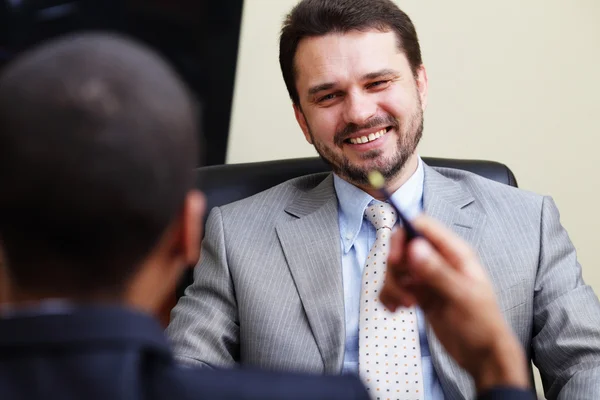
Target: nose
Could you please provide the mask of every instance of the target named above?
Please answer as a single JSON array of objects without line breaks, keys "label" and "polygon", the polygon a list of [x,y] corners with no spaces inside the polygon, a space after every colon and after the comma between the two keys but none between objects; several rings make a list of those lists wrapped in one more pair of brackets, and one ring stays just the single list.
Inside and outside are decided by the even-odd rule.
[{"label": "nose", "polygon": [[372,117],[376,114],[377,105],[374,99],[370,98],[368,94],[362,93],[348,93],[345,100],[344,117],[346,123],[352,123],[359,126],[363,125]]}]

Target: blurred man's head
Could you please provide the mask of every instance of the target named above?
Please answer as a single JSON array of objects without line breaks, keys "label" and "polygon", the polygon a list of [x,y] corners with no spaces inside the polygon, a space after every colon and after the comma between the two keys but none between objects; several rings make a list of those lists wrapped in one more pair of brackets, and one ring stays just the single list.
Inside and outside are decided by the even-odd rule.
[{"label": "blurred man's head", "polygon": [[0,240],[8,283],[8,301],[15,303],[52,298],[64,298],[75,301],[125,301],[148,310],[154,309],[174,287],[184,267],[195,262],[199,253],[200,225],[204,207],[202,196],[194,190],[194,168],[197,164],[197,119],[193,100],[183,83],[163,60],[146,47],[118,36],[98,34],[78,34],[54,40],[23,54],[5,68],[0,77]]},{"label": "blurred man's head", "polygon": [[300,126],[308,140],[339,176],[360,187],[368,186],[367,175],[372,169],[379,170],[393,187],[397,184],[403,168],[409,164],[416,168],[415,152],[423,131],[423,114],[427,98],[427,75],[422,63],[420,47],[415,28],[409,17],[390,0],[302,0],[287,16],[281,32],[279,58],[283,76]]}]

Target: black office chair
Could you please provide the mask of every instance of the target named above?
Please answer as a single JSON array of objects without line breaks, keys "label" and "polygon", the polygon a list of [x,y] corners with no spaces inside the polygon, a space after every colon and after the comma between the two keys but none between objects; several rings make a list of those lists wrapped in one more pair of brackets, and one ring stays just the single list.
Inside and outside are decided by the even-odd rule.
[{"label": "black office chair", "polygon": [[[220,165],[198,168],[197,187],[204,192],[207,200],[207,210],[251,196],[293,178],[309,174],[320,173],[327,174],[331,168],[318,157],[248,163]],[[517,187],[517,182],[513,173],[506,165],[493,161],[434,158],[423,157],[423,161],[430,166],[452,168],[470,171],[486,178],[512,186]],[[190,269],[183,277],[177,292],[177,298],[183,295],[185,288],[193,282],[193,273]]]}]

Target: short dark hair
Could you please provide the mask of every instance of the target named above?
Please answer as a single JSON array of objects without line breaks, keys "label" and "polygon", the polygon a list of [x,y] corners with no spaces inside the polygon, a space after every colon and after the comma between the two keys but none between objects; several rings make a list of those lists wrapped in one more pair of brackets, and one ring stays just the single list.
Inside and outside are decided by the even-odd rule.
[{"label": "short dark hair", "polygon": [[89,296],[108,293],[118,295],[182,209],[185,196],[194,185],[194,169],[198,162],[196,105],[187,89],[173,70],[155,53],[143,45],[120,35],[97,33],[79,33],[52,40],[23,54],[7,66],[0,78],[0,241],[9,275],[17,286],[32,293],[57,293],[75,296]]},{"label": "short dark hair", "polygon": [[376,29],[383,32],[392,31],[396,33],[399,47],[405,54],[415,77],[418,69],[422,64],[422,59],[420,47],[416,30],[410,18],[390,0],[303,0],[295,6],[285,19],[280,36],[279,49],[279,61],[285,83],[290,97],[294,104],[299,105],[299,97],[295,82],[297,73],[294,61],[298,45],[303,38],[322,36],[332,33],[344,33],[355,30],[361,31],[372,29]]}]

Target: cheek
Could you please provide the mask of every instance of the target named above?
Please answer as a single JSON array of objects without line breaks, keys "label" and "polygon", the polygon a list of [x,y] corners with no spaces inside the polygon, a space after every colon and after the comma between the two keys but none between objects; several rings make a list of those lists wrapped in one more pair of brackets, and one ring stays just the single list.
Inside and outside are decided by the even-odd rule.
[{"label": "cheek", "polygon": [[337,113],[334,110],[330,109],[325,109],[314,112],[307,116],[307,123],[312,134],[316,140],[328,142],[332,142],[335,134],[340,128],[339,126],[340,120]]},{"label": "cheek", "polygon": [[417,96],[416,89],[412,91],[405,88],[392,90],[385,93],[380,102],[380,107],[387,113],[398,119],[402,119],[414,114],[419,106],[419,101]]}]

